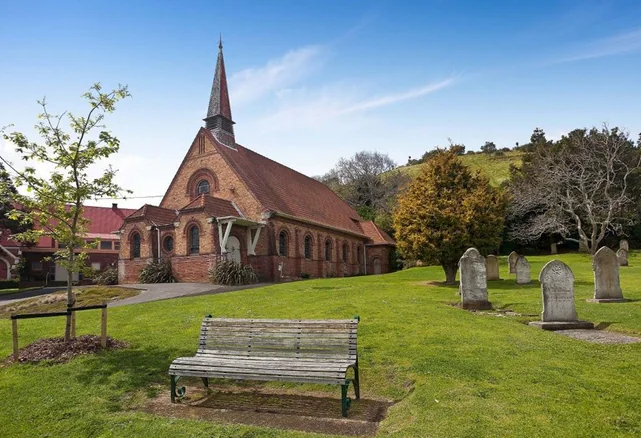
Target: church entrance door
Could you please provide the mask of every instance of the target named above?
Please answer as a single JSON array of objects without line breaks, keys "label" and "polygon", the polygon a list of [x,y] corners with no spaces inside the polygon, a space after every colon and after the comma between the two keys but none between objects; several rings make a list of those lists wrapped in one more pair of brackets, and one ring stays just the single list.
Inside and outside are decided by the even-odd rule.
[{"label": "church entrance door", "polygon": [[225,248],[227,252],[227,259],[240,263],[241,259],[240,244],[239,239],[234,236],[229,236],[226,244]]}]

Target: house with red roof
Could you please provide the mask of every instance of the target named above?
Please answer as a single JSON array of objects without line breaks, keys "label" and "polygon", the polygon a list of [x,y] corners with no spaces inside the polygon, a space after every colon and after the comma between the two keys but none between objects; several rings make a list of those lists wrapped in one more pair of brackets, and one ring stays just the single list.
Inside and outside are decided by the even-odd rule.
[{"label": "house with red roof", "polygon": [[279,281],[286,278],[345,276],[384,273],[390,271],[390,259],[395,246],[394,240],[371,221],[365,221],[327,186],[319,182],[236,143],[221,43],[204,127],[199,129],[159,206],[145,205],[124,220],[120,233],[119,282],[136,282],[141,269],[151,260],[171,259],[175,277],[182,281],[208,281],[208,271],[221,260],[228,259],[251,265],[263,281]]},{"label": "house with red roof", "polygon": [[[8,233],[4,233],[0,238],[0,279],[6,279],[11,277],[11,266],[17,263],[20,257],[24,258],[26,263],[25,272],[21,277],[21,283],[50,284],[57,282],[67,282],[67,271],[56,264],[54,260],[43,260],[50,257],[60,248],[58,242],[50,236],[43,236],[35,244],[27,245],[14,241]],[[116,266],[120,249],[120,238],[118,231],[121,227],[125,218],[137,210],[119,208],[116,203],[109,207],[84,206],[82,215],[89,220],[87,232],[84,237],[89,242],[99,241],[97,248],[84,249],[89,255],[88,262],[92,268],[99,271],[109,266]],[[73,281],[82,281],[81,277],[76,272]]]}]

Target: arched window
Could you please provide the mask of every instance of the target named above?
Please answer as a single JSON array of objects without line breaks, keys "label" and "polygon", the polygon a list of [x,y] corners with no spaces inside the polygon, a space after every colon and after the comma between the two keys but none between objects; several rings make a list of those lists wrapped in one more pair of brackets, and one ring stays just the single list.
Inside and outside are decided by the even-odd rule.
[{"label": "arched window", "polygon": [[131,250],[132,258],[140,258],[141,254],[141,238],[140,234],[136,232],[132,235],[131,240]]},{"label": "arched window", "polygon": [[199,227],[195,225],[190,228],[188,233],[189,239],[189,254],[193,255],[195,254],[199,254]]},{"label": "arched window", "polygon": [[342,247],[342,258],[343,262],[347,262],[348,252],[348,247],[347,243],[344,243]]},{"label": "arched window", "polygon": [[205,194],[209,194],[210,192],[210,183],[206,180],[201,180],[197,185],[197,189],[196,194],[198,195]]},{"label": "arched window", "polygon": [[331,261],[332,257],[331,258],[332,248],[332,244],[330,239],[327,239],[325,243],[325,260],[330,261]]},{"label": "arched window", "polygon": [[282,230],[279,234],[279,244],[278,251],[280,256],[287,256],[288,254],[288,237],[286,231]]},{"label": "arched window", "polygon": [[304,244],[304,257],[307,259],[312,259],[312,238],[309,234],[305,237]]},{"label": "arched window", "polygon": [[170,253],[173,251],[174,247],[174,240],[172,236],[166,236],[163,241],[163,247],[166,252]]}]

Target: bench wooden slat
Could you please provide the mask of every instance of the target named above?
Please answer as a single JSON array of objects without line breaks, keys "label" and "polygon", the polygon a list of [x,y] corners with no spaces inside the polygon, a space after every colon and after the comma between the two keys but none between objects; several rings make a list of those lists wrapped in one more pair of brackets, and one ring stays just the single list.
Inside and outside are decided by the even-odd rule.
[{"label": "bench wooden slat", "polygon": [[219,356],[230,356],[253,357],[285,358],[306,358],[312,360],[344,360],[348,359],[355,360],[357,356],[355,350],[350,351],[349,355],[343,354],[321,354],[305,351],[300,352],[294,351],[250,350],[227,350],[205,349],[200,349],[198,355]]},{"label": "bench wooden slat", "polygon": [[241,367],[249,369],[259,368],[274,369],[322,370],[335,371],[341,371],[344,373],[348,367],[355,364],[352,362],[338,362],[334,363],[318,362],[302,362],[294,360],[284,361],[272,361],[268,360],[258,361],[249,361],[241,359],[211,358],[205,358],[197,357],[191,357],[177,358],[172,364],[172,368],[175,364],[180,365],[187,365],[191,364],[206,365],[218,367]]},{"label": "bench wooden slat", "polygon": [[272,375],[232,374],[218,372],[217,370],[212,370],[204,372],[192,370],[194,371],[181,371],[178,375],[183,376],[196,377],[219,378],[242,380],[273,381],[282,381],[298,383],[313,383],[320,384],[341,385],[345,383],[345,379],[311,378],[297,376],[293,377],[292,376]]},{"label": "bench wooden slat", "polygon": [[353,324],[358,324],[358,320],[354,319],[336,320],[317,320],[295,319],[254,319],[232,318],[205,318],[202,320],[211,323],[225,323],[231,325],[245,324],[250,323],[254,324],[259,323],[265,323],[273,325],[301,324],[308,325],[330,325]]}]

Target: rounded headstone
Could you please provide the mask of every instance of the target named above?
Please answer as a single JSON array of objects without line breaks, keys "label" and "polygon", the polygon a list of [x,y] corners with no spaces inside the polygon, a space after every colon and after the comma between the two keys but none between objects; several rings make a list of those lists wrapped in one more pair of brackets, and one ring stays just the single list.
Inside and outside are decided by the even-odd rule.
[{"label": "rounded headstone", "polygon": [[499,262],[498,258],[494,255],[488,255],[486,258],[486,266],[487,280],[500,280],[499,267]]},{"label": "rounded headstone", "polygon": [[459,261],[460,275],[460,284],[459,289],[461,297],[462,307],[465,309],[486,309],[491,308],[491,303],[488,302],[486,269],[485,258],[474,248],[469,248],[464,254]]},{"label": "rounded headstone", "polygon": [[516,251],[513,251],[508,255],[509,273],[511,274],[515,273],[515,265],[519,255]]},{"label": "rounded headstone", "polygon": [[567,322],[578,321],[574,300],[574,276],[570,268],[564,263],[558,260],[554,260],[547,263],[540,272],[539,279],[541,284],[543,303],[542,321],[547,322]]},{"label": "rounded headstone", "polygon": [[619,266],[628,266],[628,251],[622,248],[621,248],[617,251],[616,256],[619,262]]},{"label": "rounded headstone", "polygon": [[524,256],[519,256],[515,264],[516,282],[518,284],[529,284],[531,281],[531,268],[529,263]]},{"label": "rounded headstone", "polygon": [[629,242],[625,239],[624,239],[620,241],[619,248],[624,250],[629,251]]},{"label": "rounded headstone", "polygon": [[601,247],[595,254],[593,260],[594,282],[595,287],[594,296],[594,301],[605,300],[613,301],[618,300],[623,300],[623,294],[620,286],[619,271],[619,261],[617,256],[609,247]]}]

